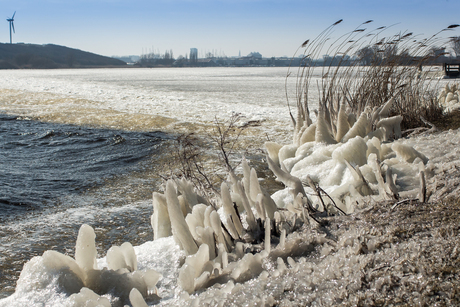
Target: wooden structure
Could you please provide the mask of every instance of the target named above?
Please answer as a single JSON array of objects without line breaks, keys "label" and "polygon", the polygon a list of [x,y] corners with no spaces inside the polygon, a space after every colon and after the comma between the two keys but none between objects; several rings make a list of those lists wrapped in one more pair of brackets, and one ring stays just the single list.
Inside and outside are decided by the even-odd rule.
[{"label": "wooden structure", "polygon": [[460,63],[454,63],[448,64],[450,63],[444,63],[443,65],[444,71],[446,76],[450,78],[456,78],[460,77]]}]

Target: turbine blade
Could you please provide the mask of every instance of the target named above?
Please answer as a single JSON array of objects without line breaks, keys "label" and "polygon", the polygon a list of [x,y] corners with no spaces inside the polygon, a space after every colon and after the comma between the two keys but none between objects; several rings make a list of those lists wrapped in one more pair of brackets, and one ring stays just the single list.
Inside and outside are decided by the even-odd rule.
[{"label": "turbine blade", "polygon": [[15,33],[14,23],[12,21],[12,25],[13,31]]},{"label": "turbine blade", "polygon": [[15,11],[11,19],[15,19],[14,18],[16,11]]}]

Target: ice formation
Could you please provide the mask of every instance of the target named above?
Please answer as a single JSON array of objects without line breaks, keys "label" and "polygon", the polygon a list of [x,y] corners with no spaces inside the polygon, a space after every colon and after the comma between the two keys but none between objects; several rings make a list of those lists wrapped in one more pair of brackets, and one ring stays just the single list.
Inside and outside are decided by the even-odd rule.
[{"label": "ice formation", "polygon": [[[268,166],[286,188],[270,195],[261,187],[255,170],[243,159],[241,179],[231,170],[227,181],[222,183],[220,195],[212,203],[199,195],[186,179],[168,180],[164,194],[153,192],[153,213],[151,220],[155,240],[171,236],[187,256],[178,270],[176,281],[180,290],[180,297],[187,297],[205,288],[214,293],[213,299],[206,301],[195,296],[191,305],[219,303],[219,298],[237,290],[243,283],[253,279],[263,283],[269,276],[275,278],[283,274],[294,274],[298,271],[313,272],[312,264],[296,262],[292,257],[303,254],[321,245],[321,254],[326,258],[332,250],[344,249],[342,253],[357,263],[346,270],[361,270],[358,251],[362,246],[355,237],[343,238],[338,243],[331,242],[323,235],[308,234],[309,225],[321,224],[321,219],[328,216],[348,214],[365,207],[370,200],[396,200],[400,198],[426,198],[420,186],[424,185],[428,158],[410,146],[388,141],[401,136],[401,116],[388,117],[391,100],[381,108],[365,110],[357,119],[342,106],[335,122],[320,111],[315,124],[308,118],[297,123],[292,144],[282,145],[271,142],[266,143]],[[87,225],[82,225],[77,239],[75,259],[54,251],[47,251],[40,257],[36,257],[26,264],[20,278],[29,278],[34,274],[39,277],[37,282],[28,287],[46,287],[53,283],[76,306],[109,306],[110,302],[130,303],[134,306],[143,306],[158,299],[156,285],[162,275],[156,271],[144,268],[139,270],[135,250],[129,243],[110,247],[106,257],[107,267],[98,268],[94,229]],[[355,274],[338,267],[337,272],[325,269],[324,274],[329,274],[331,278]],[[266,296],[259,303],[273,304],[273,297]],[[266,265],[272,260],[276,267],[268,273]],[[370,242],[366,248],[373,248]],[[340,263],[330,264],[340,267]],[[306,233],[300,234],[299,229]]]},{"label": "ice formation", "polygon": [[438,97],[438,99],[439,103],[445,107],[447,111],[451,111],[455,109],[459,109],[460,107],[460,90],[458,84],[455,83],[451,85],[447,84],[446,84],[444,88],[440,93]]},{"label": "ice formation", "polygon": [[[125,241],[120,247],[112,246],[107,253],[107,261],[108,267],[98,268],[96,259],[95,234],[91,226],[83,224],[80,229],[77,239],[75,254],[75,259],[71,257],[52,250],[45,251],[42,256],[36,256],[25,264],[19,280],[16,292],[22,294],[45,289],[50,287],[65,295],[70,295],[67,304],[71,306],[112,306],[109,298],[103,295],[116,297],[112,302],[128,303],[132,296],[136,297],[134,306],[144,306],[139,301],[145,299],[156,300],[156,284],[162,275],[152,269],[137,271],[137,260],[135,252],[131,244]],[[33,280],[33,282],[22,282],[22,280]],[[134,294],[131,293],[134,288],[138,292]]]}]

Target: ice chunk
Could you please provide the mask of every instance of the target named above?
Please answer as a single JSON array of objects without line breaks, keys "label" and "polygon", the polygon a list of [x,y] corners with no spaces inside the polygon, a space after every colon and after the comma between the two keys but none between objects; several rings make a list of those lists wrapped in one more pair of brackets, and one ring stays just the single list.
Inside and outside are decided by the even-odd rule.
[{"label": "ice chunk", "polygon": [[[85,284],[87,279],[84,271],[80,267],[74,259],[68,256],[67,256],[55,251],[49,250],[44,252],[41,258],[42,263],[37,266],[43,266],[46,275],[52,272],[56,272],[58,276],[58,283],[61,288],[68,293],[78,293]],[[30,268],[25,266],[23,271],[27,272]]]},{"label": "ice chunk", "polygon": [[129,299],[133,307],[148,307],[148,306],[143,297],[141,293],[135,288],[134,288],[130,291],[129,295]]},{"label": "ice chunk", "polygon": [[377,123],[376,127],[379,128],[383,127],[385,129],[386,135],[385,133],[384,141],[388,141],[391,137],[393,134],[395,139],[401,138],[402,134],[400,125],[403,118],[401,115],[382,119]]},{"label": "ice chunk", "polygon": [[198,204],[193,207],[192,211],[193,212],[188,214],[185,218],[187,224],[191,233],[196,241],[198,237],[196,232],[196,228],[199,227],[204,227],[205,212],[207,207],[209,207],[203,204]]},{"label": "ice chunk", "polygon": [[285,145],[279,149],[279,162],[280,163],[289,158],[290,158],[294,157],[298,146],[294,144],[289,144],[291,145]]},{"label": "ice chunk", "polygon": [[424,155],[413,148],[413,147],[399,143],[393,143],[391,147],[397,154],[400,158],[409,163],[413,163],[416,158],[420,158],[423,162],[425,165],[428,161],[428,158]]},{"label": "ice chunk", "polygon": [[83,287],[80,291],[79,293],[73,294],[69,297],[69,298],[72,303],[74,307],[86,306],[91,307],[89,306],[100,307],[111,307],[111,303],[110,302],[107,298],[99,296],[91,290],[85,287]]},{"label": "ice chunk", "polygon": [[107,256],[106,256],[108,268],[115,271],[123,268],[127,269],[127,265],[122,251],[120,247],[116,246],[112,246],[107,252]]},{"label": "ice chunk", "polygon": [[367,146],[365,142],[361,136],[357,136],[352,139],[348,140],[348,141],[337,148],[332,152],[332,158],[337,161],[343,163],[346,159],[350,164],[355,164],[360,166],[366,164],[367,160],[367,155],[366,157],[367,150]]},{"label": "ice chunk", "polygon": [[195,193],[193,183],[189,181],[184,178],[175,181],[177,185],[177,187],[179,191],[184,197],[191,208],[192,207],[199,203],[198,202],[197,194]]}]

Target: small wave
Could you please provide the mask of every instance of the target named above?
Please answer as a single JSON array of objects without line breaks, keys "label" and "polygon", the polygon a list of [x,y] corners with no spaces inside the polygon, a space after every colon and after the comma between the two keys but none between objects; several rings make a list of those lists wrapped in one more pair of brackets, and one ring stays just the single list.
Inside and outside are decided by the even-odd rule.
[{"label": "small wave", "polygon": [[52,130],[48,130],[50,131],[47,131],[39,136],[39,139],[44,139],[52,137],[56,135],[56,133]]}]

